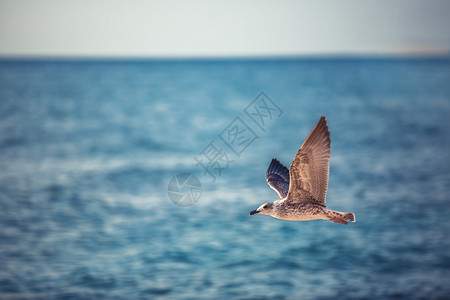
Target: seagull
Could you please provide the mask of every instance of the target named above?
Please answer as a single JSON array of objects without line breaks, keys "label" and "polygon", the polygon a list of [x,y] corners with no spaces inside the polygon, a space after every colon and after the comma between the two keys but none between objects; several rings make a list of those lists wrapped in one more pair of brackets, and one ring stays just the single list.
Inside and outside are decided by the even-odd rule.
[{"label": "seagull", "polygon": [[303,221],[319,219],[329,220],[334,223],[347,224],[347,221],[355,222],[355,215],[352,213],[340,212],[328,209],[325,202],[328,183],[329,171],[330,147],[331,140],[325,116],[322,116],[305,140],[293,160],[289,170],[276,159],[272,159],[266,174],[266,179],[269,186],[277,192],[280,198],[272,203],[266,203],[262,205],[257,209],[250,212],[250,215],[259,214],[265,214],[280,219],[295,221]]}]

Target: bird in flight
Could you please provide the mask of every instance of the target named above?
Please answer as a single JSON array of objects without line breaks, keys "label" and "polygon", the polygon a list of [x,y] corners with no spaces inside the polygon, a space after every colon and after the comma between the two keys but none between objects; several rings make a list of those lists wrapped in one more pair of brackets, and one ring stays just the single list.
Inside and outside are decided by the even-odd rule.
[{"label": "bird in flight", "polygon": [[340,212],[328,209],[326,206],[325,199],[328,185],[330,150],[330,135],[325,117],[322,116],[303,143],[292,162],[289,170],[276,159],[272,159],[266,174],[266,178],[269,186],[277,192],[280,198],[272,203],[266,203],[262,205],[257,209],[250,212],[250,215],[259,214],[266,214],[276,218],[295,221],[303,221],[319,219],[329,220],[335,223],[347,224],[347,221],[355,222],[355,215],[352,213]]}]

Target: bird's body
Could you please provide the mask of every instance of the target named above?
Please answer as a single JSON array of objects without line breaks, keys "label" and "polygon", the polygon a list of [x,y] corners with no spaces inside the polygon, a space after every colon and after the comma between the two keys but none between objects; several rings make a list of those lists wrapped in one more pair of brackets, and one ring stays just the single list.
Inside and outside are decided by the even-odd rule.
[{"label": "bird's body", "polygon": [[296,221],[304,221],[318,219],[322,219],[325,215],[325,208],[321,206],[309,203],[295,203],[290,205],[286,205],[286,200],[278,200],[274,202],[274,210],[272,216],[276,218],[281,219]]},{"label": "bird's body", "polygon": [[328,183],[330,151],[330,136],[324,115],[323,115],[305,140],[293,161],[289,170],[276,159],[273,159],[267,171],[266,178],[268,183],[279,195],[281,199],[270,203],[266,203],[262,205],[256,210],[252,211],[249,215],[258,214],[267,214],[276,218],[295,221],[303,221],[319,219],[329,220],[336,223],[347,224],[347,221],[355,222],[355,217],[353,213],[346,213],[334,211],[327,208],[325,201]]}]

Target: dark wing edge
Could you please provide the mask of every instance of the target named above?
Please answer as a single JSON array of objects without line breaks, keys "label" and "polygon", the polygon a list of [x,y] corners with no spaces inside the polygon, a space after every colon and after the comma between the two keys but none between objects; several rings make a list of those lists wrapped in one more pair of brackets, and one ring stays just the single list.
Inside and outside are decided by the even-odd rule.
[{"label": "dark wing edge", "polygon": [[290,188],[289,193],[299,193],[305,195],[309,194],[313,197],[315,202],[325,205],[325,199],[328,185],[330,152],[331,144],[330,135],[325,117],[326,116],[322,116],[305,140],[300,148],[293,161],[290,168]]},{"label": "dark wing edge", "polygon": [[290,182],[289,172],[288,168],[281,164],[278,160],[274,158],[271,162],[266,173],[266,179],[269,186],[277,192],[281,199],[285,198],[287,196],[289,189],[289,180]]}]

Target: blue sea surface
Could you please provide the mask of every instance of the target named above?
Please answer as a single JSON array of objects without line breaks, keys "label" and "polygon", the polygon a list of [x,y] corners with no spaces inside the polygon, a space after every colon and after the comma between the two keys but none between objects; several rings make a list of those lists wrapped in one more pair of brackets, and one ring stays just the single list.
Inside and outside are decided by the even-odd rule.
[{"label": "blue sea surface", "polygon": [[[0,60],[0,299],[450,299],[450,58],[303,59],[146,60]],[[355,213],[358,222],[344,225],[323,220],[292,222],[248,213],[263,203],[277,200],[277,194],[266,185],[265,171],[274,156],[288,167],[304,139],[322,114],[326,116],[331,134],[332,146],[327,204],[331,209]],[[202,183],[201,197],[191,207],[178,207],[168,198],[168,182],[179,173],[195,174]],[[256,136],[238,156],[220,136],[236,118],[240,119]],[[260,128],[244,111],[262,91],[283,113],[264,116],[265,126]],[[208,168],[215,180],[194,159],[202,158],[212,144],[231,160],[223,169]]]}]

